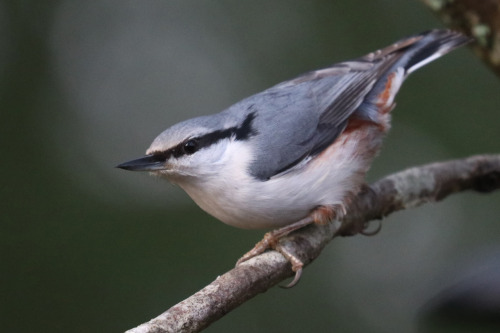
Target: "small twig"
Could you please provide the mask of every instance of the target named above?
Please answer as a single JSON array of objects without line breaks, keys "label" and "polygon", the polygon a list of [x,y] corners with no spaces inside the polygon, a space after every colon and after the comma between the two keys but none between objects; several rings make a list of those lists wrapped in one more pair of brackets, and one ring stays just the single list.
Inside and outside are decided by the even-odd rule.
[{"label": "small twig", "polygon": [[[324,226],[312,225],[296,232],[282,240],[282,245],[301,258],[306,265],[316,258],[327,243],[335,236],[356,234],[369,221],[382,218],[396,211],[415,207],[425,203],[439,201],[451,194],[467,190],[482,192],[489,192],[500,188],[500,155],[481,155],[464,159],[432,164],[411,168],[384,178],[376,182],[368,189],[359,194],[348,208],[348,213],[342,223],[336,222]],[[129,333],[199,332],[241,304],[275,285],[294,274],[285,258],[275,251],[270,251],[249,260],[221,276],[201,290],[150,321],[126,332]]]}]

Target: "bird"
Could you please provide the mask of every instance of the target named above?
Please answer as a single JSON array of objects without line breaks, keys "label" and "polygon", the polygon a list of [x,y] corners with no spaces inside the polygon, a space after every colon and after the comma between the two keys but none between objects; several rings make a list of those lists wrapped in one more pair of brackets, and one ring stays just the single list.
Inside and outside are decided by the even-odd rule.
[{"label": "bird", "polygon": [[291,264],[295,277],[288,287],[295,285],[301,277],[303,263],[299,258],[280,246],[279,240],[291,232],[313,223],[324,224],[344,217],[348,203],[365,187],[365,175],[381,148],[383,139],[391,126],[391,112],[395,105],[394,99],[403,82],[412,72],[455,49],[470,42],[471,38],[452,30],[434,29],[402,39],[391,45],[355,59],[334,64],[328,67],[308,72],[244,99],[221,112],[185,120],[168,128],[156,137],[143,157],[119,164],[117,168],[133,171],[146,171],[181,187],[204,211],[225,223],[238,228],[270,230],[258,244],[238,261],[237,265],[271,248],[281,252]]}]

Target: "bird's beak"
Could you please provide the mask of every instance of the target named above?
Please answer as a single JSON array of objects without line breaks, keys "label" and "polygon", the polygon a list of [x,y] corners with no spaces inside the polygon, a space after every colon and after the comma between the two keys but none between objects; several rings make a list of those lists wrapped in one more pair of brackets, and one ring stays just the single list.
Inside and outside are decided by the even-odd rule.
[{"label": "bird's beak", "polygon": [[117,165],[116,168],[120,168],[125,170],[136,171],[155,171],[165,169],[165,158],[161,156],[155,155],[146,155],[146,156]]}]

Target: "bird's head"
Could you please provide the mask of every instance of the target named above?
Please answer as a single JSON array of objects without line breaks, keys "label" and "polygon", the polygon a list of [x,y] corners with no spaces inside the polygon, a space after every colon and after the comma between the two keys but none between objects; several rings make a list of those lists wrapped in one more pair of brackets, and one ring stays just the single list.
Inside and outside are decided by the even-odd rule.
[{"label": "bird's head", "polygon": [[248,149],[241,149],[248,145],[248,139],[256,132],[252,127],[252,123],[255,116],[254,113],[249,113],[242,119],[231,117],[224,113],[186,120],[167,129],[158,136],[147,150],[146,156],[120,164],[117,168],[133,171],[148,171],[155,175],[164,177],[175,183],[190,179],[202,180],[214,176],[225,176],[220,173],[229,165],[240,165],[234,161],[243,160],[248,161]]}]

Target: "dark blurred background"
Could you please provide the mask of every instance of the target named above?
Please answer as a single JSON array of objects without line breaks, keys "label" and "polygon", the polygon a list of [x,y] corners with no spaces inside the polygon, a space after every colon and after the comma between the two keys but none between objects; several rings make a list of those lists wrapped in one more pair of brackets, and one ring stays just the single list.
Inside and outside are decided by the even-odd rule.
[{"label": "dark blurred background", "polygon": [[[0,142],[1,146],[0,229],[0,327],[3,332],[120,332],[150,319],[195,292],[232,267],[237,259],[261,237],[264,231],[245,231],[226,226],[200,210],[180,189],[154,178],[113,168],[116,164],[141,156],[154,137],[173,123],[194,116],[218,112],[243,98],[303,72],[362,55],[409,35],[443,25],[418,1],[364,0],[334,1],[67,1],[4,0],[0,1]],[[485,195],[462,193],[438,203],[389,216],[377,236],[336,239],[306,271],[299,285],[289,291],[275,288],[245,304],[209,328],[206,332],[362,332],[408,332],[420,330],[421,308],[441,290],[450,285],[474,253],[488,253],[500,244],[500,193]],[[392,131],[369,176],[369,180],[418,164],[500,151],[499,80],[465,47],[421,69],[408,80],[398,96]]]}]

